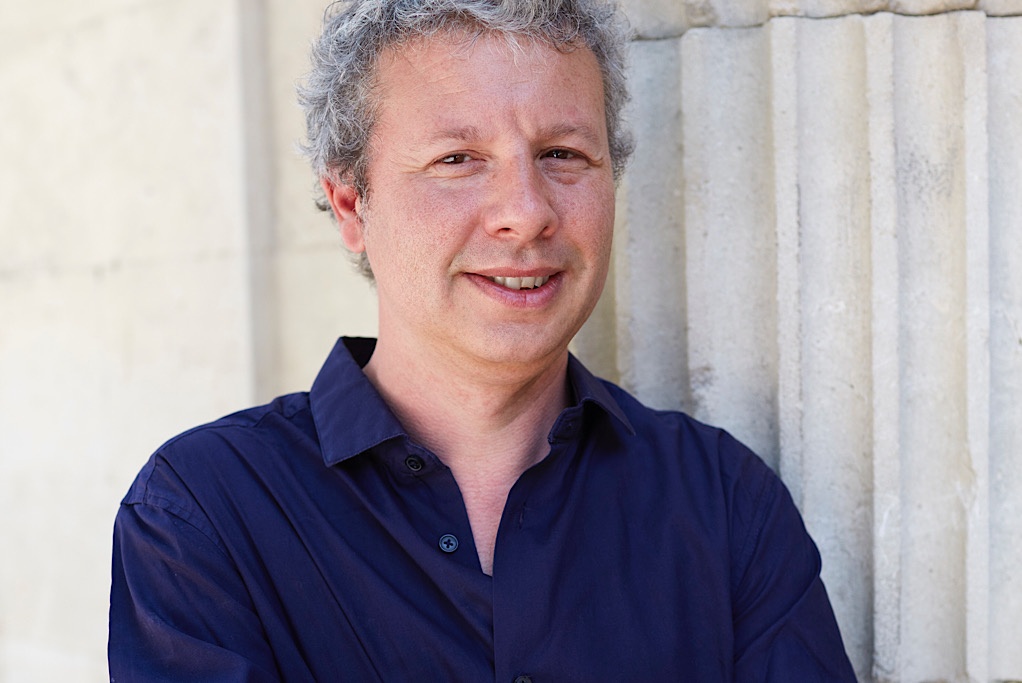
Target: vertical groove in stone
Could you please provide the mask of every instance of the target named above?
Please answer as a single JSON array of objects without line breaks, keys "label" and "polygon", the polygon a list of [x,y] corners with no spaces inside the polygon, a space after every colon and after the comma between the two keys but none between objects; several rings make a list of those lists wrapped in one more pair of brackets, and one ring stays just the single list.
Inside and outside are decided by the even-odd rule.
[{"label": "vertical groove in stone", "polygon": [[902,517],[901,650],[902,680],[954,680],[965,670],[965,542],[968,502],[965,492],[973,486],[968,459],[966,349],[965,147],[963,111],[964,79],[960,31],[961,15],[939,15],[931,17],[894,18],[894,98],[898,200],[901,419],[900,434],[902,469]]},{"label": "vertical groove in stone", "polygon": [[688,349],[693,412],[701,419],[724,424],[775,468],[779,462],[776,417],[777,349],[776,240],[774,225],[773,141],[769,113],[770,65],[768,29],[711,30],[693,29],[682,37],[682,91],[687,271]]},{"label": "vertical groove in stone", "polygon": [[241,110],[237,112],[243,134],[241,167],[244,185],[242,213],[245,221],[248,321],[248,340],[251,350],[251,400],[256,403],[270,400],[276,392],[279,372],[277,290],[272,252],[275,210],[274,192],[275,188],[272,125],[268,89],[266,10],[263,0],[237,0],[240,49],[237,56],[241,82]]},{"label": "vertical groove in stone", "polygon": [[617,344],[618,366],[623,383],[649,406],[680,409],[685,401],[684,388],[688,386],[685,313],[685,248],[682,205],[681,138],[679,40],[654,41],[631,44],[632,89],[636,93],[627,115],[636,133],[636,160],[623,180],[625,202],[621,210],[625,218],[615,253],[616,311],[619,317]]},{"label": "vertical groove in stone", "polygon": [[871,604],[872,525],[871,466],[872,440],[869,282],[871,278],[869,127],[866,94],[865,37],[861,17],[798,22],[798,158],[801,318],[801,362],[803,417],[802,467],[803,515],[825,558],[824,577],[843,628],[846,646],[858,673],[868,675],[872,648],[869,612]]},{"label": "vertical groove in stone", "polygon": [[990,538],[990,677],[999,680],[1022,680],[1022,618],[1022,494],[1022,315],[1022,132],[1018,113],[1022,111],[1022,49],[1022,18],[988,19],[987,49],[989,94],[988,121],[990,160],[989,221],[990,261],[990,442],[989,446]]},{"label": "vertical groove in stone", "polygon": [[799,508],[803,506],[803,463],[801,341],[801,307],[799,235],[798,126],[797,34],[799,21],[795,20],[776,20],[770,26],[772,85],[771,102],[774,148],[774,191],[776,204],[778,347],[778,396],[779,470]]},{"label": "vertical groove in stone", "polygon": [[901,502],[901,470],[898,456],[899,388],[897,367],[898,349],[898,286],[897,199],[895,195],[894,143],[892,19],[888,13],[864,18],[866,33],[866,94],[869,110],[870,188],[871,195],[870,224],[872,288],[870,295],[871,312],[873,408],[873,673],[878,681],[895,681],[900,670]]},{"label": "vertical groove in stone", "polygon": [[866,94],[868,110],[871,206],[870,210],[871,268],[872,404],[873,526],[873,675],[878,682],[899,681],[901,641],[901,611],[900,588],[902,584],[901,551],[902,526],[901,463],[899,458],[900,388],[898,367],[899,349],[898,325],[899,315],[899,267],[893,98],[893,22],[890,14],[881,14],[863,19],[866,32]]},{"label": "vertical groove in stone", "polygon": [[963,99],[963,135],[965,147],[965,243],[966,273],[965,277],[966,329],[966,403],[968,470],[962,486],[967,503],[965,616],[966,640],[966,670],[970,679],[980,681],[989,680],[989,551],[989,419],[990,395],[989,334],[990,330],[989,285],[989,239],[988,144],[986,127],[988,107],[985,28],[987,19],[981,13],[969,12],[958,16],[958,40],[964,68]]}]

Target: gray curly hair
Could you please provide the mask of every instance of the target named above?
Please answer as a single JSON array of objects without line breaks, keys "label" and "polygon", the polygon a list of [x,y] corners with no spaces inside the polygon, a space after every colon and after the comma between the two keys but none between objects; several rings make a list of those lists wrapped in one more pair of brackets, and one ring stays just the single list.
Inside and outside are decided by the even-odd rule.
[{"label": "gray curly hair", "polygon": [[[312,48],[312,69],[297,92],[306,117],[307,138],[301,148],[318,177],[350,183],[364,199],[368,194],[367,172],[369,143],[378,104],[373,94],[377,60],[386,48],[456,28],[468,28],[501,35],[513,43],[520,38],[539,40],[565,52],[583,46],[592,51],[601,69],[610,153],[615,180],[619,178],[634,147],[630,133],[622,127],[621,111],[628,98],[624,68],[627,24],[611,0],[341,0],[326,8],[323,31]],[[358,263],[361,272],[372,278],[364,253]],[[316,203],[324,210],[330,209],[323,196]]]}]

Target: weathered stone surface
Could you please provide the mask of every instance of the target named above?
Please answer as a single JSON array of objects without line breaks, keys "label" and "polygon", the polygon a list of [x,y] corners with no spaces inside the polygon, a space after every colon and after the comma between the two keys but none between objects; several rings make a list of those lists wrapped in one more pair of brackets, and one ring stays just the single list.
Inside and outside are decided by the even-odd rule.
[{"label": "weathered stone surface", "polygon": [[[0,222],[6,226],[5,248],[0,251],[0,268],[11,269],[44,264],[104,264],[115,258],[122,260],[218,253],[242,239],[236,199],[241,183],[233,172],[213,173],[213,167],[236,172],[240,141],[224,121],[224,112],[237,111],[238,102],[231,84],[230,15],[212,6],[186,21],[183,13],[157,4],[149,11],[126,16],[114,15],[40,41],[30,49],[0,62],[0,76],[8,94],[0,103],[0,113],[5,123],[0,135],[0,148],[6,161],[0,172]],[[150,46],[163,42],[163,49],[153,51]]]},{"label": "weathered stone surface", "polygon": [[617,359],[621,382],[653,406],[680,408],[685,398],[686,375],[684,253],[681,167],[681,128],[679,40],[635,43],[631,49],[633,103],[626,115],[636,134],[635,158],[621,185],[619,208],[620,228],[616,236],[614,272],[614,293],[617,318]]},{"label": "weathered stone surface", "polygon": [[270,257],[267,276],[273,283],[266,295],[273,308],[265,313],[271,320],[264,324],[265,335],[272,335],[276,369],[263,392],[266,396],[308,388],[337,335],[376,335],[376,295],[367,282],[349,266],[348,255],[339,238],[334,221],[313,205],[320,187],[296,146],[304,135],[304,119],[295,97],[295,85],[309,69],[308,49],[320,28],[325,3],[320,0],[274,0],[266,4],[266,16],[258,27],[265,33],[266,85],[270,122],[266,137],[271,143],[267,156],[275,171],[260,190],[271,199],[273,220],[270,229]]},{"label": "weathered stone surface", "polygon": [[863,19],[866,32],[866,96],[869,106],[871,281],[870,303],[872,408],[872,518],[873,532],[872,567],[873,600],[872,623],[873,653],[872,671],[876,681],[899,681],[900,661],[902,557],[902,498],[900,446],[901,381],[898,370],[900,317],[898,215],[896,168],[895,119],[892,105],[894,85],[893,15],[877,14]]},{"label": "weathered stone surface", "polygon": [[[870,210],[869,105],[866,95],[866,44],[863,23],[859,16],[830,20],[798,22],[794,45],[798,64],[790,76],[797,81],[797,99],[793,107],[798,138],[793,151],[796,157],[798,262],[784,265],[799,276],[799,316],[797,320],[802,414],[800,429],[802,511],[826,561],[824,576],[857,673],[864,678],[870,671],[872,643],[869,638],[871,601],[872,495],[870,283]],[[779,102],[773,104],[776,120]]]},{"label": "weathered stone surface", "polygon": [[884,10],[903,15],[912,16],[922,16],[950,12],[975,9],[978,0],[890,0]]},{"label": "weathered stone surface", "polygon": [[770,16],[802,16],[816,18],[837,17],[856,14],[870,14],[888,9],[889,5],[888,0],[770,0]]},{"label": "weathered stone surface", "polygon": [[226,413],[251,400],[251,359],[246,353],[248,335],[243,260],[237,255],[190,263],[174,259],[126,264],[114,271],[90,268],[26,271],[0,281],[0,316],[17,324],[5,328],[0,338],[0,516],[20,523],[5,524],[0,532],[0,599],[3,633],[17,639],[5,642],[0,671],[7,680],[103,680],[111,522],[118,502],[149,453],[173,434]]},{"label": "weathered stone surface", "polygon": [[989,55],[990,231],[990,478],[990,627],[990,678],[1000,680],[1022,679],[1022,624],[1017,616],[1022,613],[1022,479],[1022,204],[1022,122],[1016,112],[1022,111],[1022,84],[1017,75],[1022,72],[1022,18],[988,20],[987,50]]},{"label": "weathered stone surface", "polygon": [[685,189],[686,287],[689,374],[694,414],[702,419],[726,426],[776,467],[778,460],[778,438],[776,420],[777,358],[776,250],[770,116],[769,36],[765,29],[693,29],[682,38],[682,105]]},{"label": "weathered stone surface", "polygon": [[965,668],[966,520],[974,483],[968,458],[966,310],[967,159],[984,140],[967,138],[965,103],[967,71],[986,55],[964,51],[962,34],[970,29],[966,15],[941,15],[922,18],[894,18],[893,106],[895,119],[899,246],[899,371],[901,379],[900,446],[902,485],[901,676],[908,680],[950,679]]},{"label": "weathered stone surface", "polygon": [[252,399],[249,314],[242,185],[234,4],[184,0],[178,3],[22,4],[17,12],[5,8],[0,53],[0,228],[0,317],[0,514],[9,521],[0,532],[0,680],[106,680],[104,655],[111,523],[117,502],[150,452],[171,434],[239,407]]},{"label": "weathered stone surface", "polygon": [[636,36],[641,39],[658,39],[680,36],[690,25],[687,9],[687,3],[675,0],[620,0],[620,5],[626,16]]},{"label": "weathered stone surface", "polygon": [[1022,15],[1022,0],[980,0],[976,8],[984,12],[989,16],[1018,16]]},{"label": "weathered stone surface", "polygon": [[674,2],[667,0],[623,0],[622,5],[639,39],[655,39],[680,36],[683,32],[695,27],[754,27],[764,24],[772,18],[783,17],[831,18],[858,14],[865,15],[887,12],[908,16],[925,16],[956,11],[979,10],[990,16],[1022,16],[1022,0],[681,0]]},{"label": "weathered stone surface", "polygon": [[274,330],[280,355],[277,381],[267,391],[273,395],[300,390],[308,390],[338,335],[376,337],[376,297],[368,282],[352,268],[347,253],[338,239],[320,249],[291,249],[279,251],[275,258],[275,296],[278,309],[277,324]]},{"label": "weathered stone surface", "polygon": [[804,13],[797,3],[784,0],[705,0],[622,0],[621,4],[639,39],[656,39],[679,36],[688,29],[699,27],[751,27],[762,25],[772,16]]}]

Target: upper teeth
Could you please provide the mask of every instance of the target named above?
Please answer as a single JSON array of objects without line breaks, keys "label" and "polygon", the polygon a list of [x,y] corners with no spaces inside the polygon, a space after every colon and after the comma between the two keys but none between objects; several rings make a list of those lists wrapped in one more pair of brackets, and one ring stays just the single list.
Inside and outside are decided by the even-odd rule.
[{"label": "upper teeth", "polygon": [[513,290],[528,289],[536,288],[542,286],[549,280],[549,276],[533,277],[505,277],[495,276],[488,278],[499,285],[501,285]]}]

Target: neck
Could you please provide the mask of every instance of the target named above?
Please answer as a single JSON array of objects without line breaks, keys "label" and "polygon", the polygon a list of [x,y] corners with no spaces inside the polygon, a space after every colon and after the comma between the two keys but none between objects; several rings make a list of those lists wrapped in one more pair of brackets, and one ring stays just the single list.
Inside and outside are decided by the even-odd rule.
[{"label": "neck", "polygon": [[461,358],[450,358],[419,348],[413,353],[403,353],[403,348],[389,345],[382,334],[365,373],[412,437],[435,453],[450,469],[460,489],[473,534],[482,570],[491,575],[497,531],[509,491],[524,471],[545,457],[550,449],[545,438],[561,410],[569,403],[566,349],[543,362],[528,365],[473,363]]},{"label": "neck", "polygon": [[389,344],[382,337],[364,371],[406,429],[415,439],[431,450],[452,470],[514,474],[515,478],[547,453],[546,436],[561,410],[567,405],[569,397],[566,373],[568,351],[529,365],[477,362],[435,354],[421,348],[406,354],[403,348]]}]

